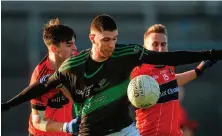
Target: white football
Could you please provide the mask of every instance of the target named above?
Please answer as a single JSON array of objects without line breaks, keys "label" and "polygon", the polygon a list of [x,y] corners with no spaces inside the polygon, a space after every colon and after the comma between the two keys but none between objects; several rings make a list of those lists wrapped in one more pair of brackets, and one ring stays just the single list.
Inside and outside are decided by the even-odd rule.
[{"label": "white football", "polygon": [[131,80],[128,86],[127,92],[128,98],[132,105],[136,107],[137,108],[148,108],[152,106],[157,103],[158,100],[160,96],[160,89],[158,84],[156,80],[150,76],[146,75],[141,75],[136,77]]}]

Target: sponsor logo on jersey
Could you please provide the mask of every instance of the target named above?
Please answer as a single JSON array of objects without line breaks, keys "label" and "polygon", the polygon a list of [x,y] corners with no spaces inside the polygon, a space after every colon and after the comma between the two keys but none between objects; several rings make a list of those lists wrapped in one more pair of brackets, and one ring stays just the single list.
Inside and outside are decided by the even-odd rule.
[{"label": "sponsor logo on jersey", "polygon": [[137,53],[139,52],[140,48],[139,46],[135,46],[134,48],[134,52]]},{"label": "sponsor logo on jersey", "polygon": [[63,107],[63,105],[65,105],[69,103],[69,102],[68,98],[65,97],[61,91],[60,91],[56,94],[52,97],[53,98],[48,99],[48,106],[52,108],[57,108],[58,109]]},{"label": "sponsor logo on jersey", "polygon": [[110,84],[106,79],[101,79],[103,80],[100,80],[98,84],[92,84],[88,86],[85,86],[84,89],[77,89],[76,92],[78,95],[82,95],[83,97],[87,97],[91,96],[92,91],[95,92],[101,91],[101,90],[105,88]]},{"label": "sponsor logo on jersey", "polygon": [[170,67],[169,71],[173,76],[174,74],[174,73],[172,69]]},{"label": "sponsor logo on jersey", "polygon": [[179,89],[178,87],[174,88],[171,88],[161,91],[160,97],[162,97],[176,93],[180,90]]},{"label": "sponsor logo on jersey", "polygon": [[90,91],[93,87],[94,85],[93,84],[89,86],[85,86],[82,90],[78,89],[76,90],[76,94],[84,96],[84,93],[87,98],[90,94]]}]

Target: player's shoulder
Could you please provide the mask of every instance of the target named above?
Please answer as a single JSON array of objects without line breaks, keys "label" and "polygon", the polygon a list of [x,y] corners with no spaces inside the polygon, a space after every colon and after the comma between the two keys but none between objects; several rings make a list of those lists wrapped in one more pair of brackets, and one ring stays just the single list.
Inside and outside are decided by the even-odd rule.
[{"label": "player's shoulder", "polygon": [[141,45],[137,44],[116,44],[115,49],[115,50],[119,50],[127,48],[138,47],[143,47]]},{"label": "player's shoulder", "polygon": [[72,56],[63,62],[59,69],[59,71],[62,71],[71,69],[79,66],[85,63],[89,55],[89,53],[90,49],[88,49],[81,51],[78,55],[74,56]]},{"label": "player's shoulder", "polygon": [[39,72],[43,73],[40,71],[45,71],[48,69],[47,66],[48,53],[36,66],[33,72],[34,74],[34,72],[37,73],[41,73]]},{"label": "player's shoulder", "polygon": [[143,48],[141,45],[137,44],[116,44],[114,52],[125,51],[123,50],[128,51],[134,51],[136,49]]},{"label": "player's shoulder", "polygon": [[137,53],[137,52],[143,48],[141,45],[135,44],[116,44],[115,49],[113,53],[113,56],[111,57],[115,57],[128,55]]}]

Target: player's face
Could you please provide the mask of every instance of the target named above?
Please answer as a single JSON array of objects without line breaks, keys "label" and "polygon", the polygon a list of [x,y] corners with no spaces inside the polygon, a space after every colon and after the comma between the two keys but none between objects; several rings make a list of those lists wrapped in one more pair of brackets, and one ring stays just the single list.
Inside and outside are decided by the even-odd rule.
[{"label": "player's face", "polygon": [[144,42],[144,47],[149,50],[161,52],[166,52],[168,51],[167,36],[164,34],[156,33],[152,33],[148,36],[147,37]]},{"label": "player's face", "polygon": [[115,48],[116,43],[117,41],[118,31],[116,30],[112,31],[107,31],[99,32],[94,35],[94,46],[96,46],[97,51],[104,57],[106,58],[111,56]]},{"label": "player's face", "polygon": [[59,47],[56,48],[57,55],[63,60],[65,60],[71,56],[74,55],[74,54],[77,50],[77,46],[76,48],[74,37],[73,39],[67,42],[61,42],[59,46]]}]

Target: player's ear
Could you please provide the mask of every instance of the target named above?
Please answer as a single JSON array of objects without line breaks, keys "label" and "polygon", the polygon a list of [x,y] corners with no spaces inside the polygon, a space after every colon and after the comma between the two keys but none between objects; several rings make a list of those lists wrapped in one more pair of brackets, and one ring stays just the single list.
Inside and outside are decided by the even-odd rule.
[{"label": "player's ear", "polygon": [[57,50],[55,46],[53,45],[50,46],[52,52],[55,53],[56,53]]},{"label": "player's ear", "polygon": [[91,34],[90,32],[89,37],[89,38],[92,44],[95,44],[95,34]]}]

